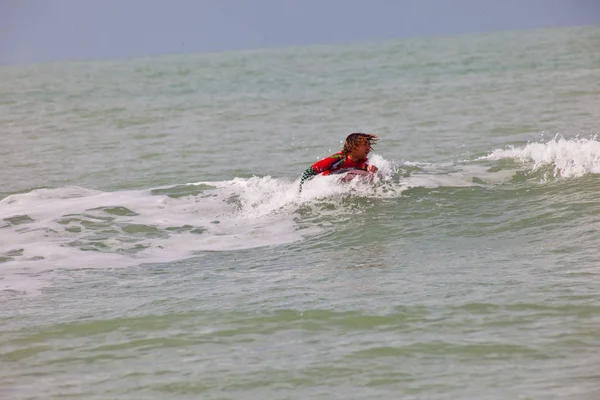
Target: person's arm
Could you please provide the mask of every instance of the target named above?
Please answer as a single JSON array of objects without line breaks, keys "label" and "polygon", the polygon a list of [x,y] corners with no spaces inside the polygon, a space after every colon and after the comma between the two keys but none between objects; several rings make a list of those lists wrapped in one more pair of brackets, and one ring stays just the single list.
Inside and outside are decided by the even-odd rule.
[{"label": "person's arm", "polygon": [[304,182],[308,180],[317,175],[317,173],[313,167],[312,165],[311,167],[307,168],[302,175],[300,181],[300,188],[301,188]]},{"label": "person's arm", "polygon": [[310,167],[306,169],[303,173],[301,177],[299,186],[301,191],[303,183],[311,179],[315,176],[325,171],[330,169],[335,161],[337,161],[339,157],[330,156],[317,162]]}]

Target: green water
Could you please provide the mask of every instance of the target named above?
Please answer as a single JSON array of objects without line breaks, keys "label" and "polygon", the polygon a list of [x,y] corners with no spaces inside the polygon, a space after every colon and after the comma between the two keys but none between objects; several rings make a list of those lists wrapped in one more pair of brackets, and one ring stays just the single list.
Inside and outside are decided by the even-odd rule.
[{"label": "green water", "polygon": [[[517,399],[595,399],[600,397],[600,301],[598,277],[600,143],[596,139],[600,109],[600,30],[595,26],[465,36],[83,63],[62,63],[0,68],[0,183],[0,397],[8,399]],[[355,131],[375,132],[382,138],[370,158],[383,172],[375,185],[341,185],[332,180],[314,178],[299,195],[296,182],[306,166],[338,150],[346,135]]]}]

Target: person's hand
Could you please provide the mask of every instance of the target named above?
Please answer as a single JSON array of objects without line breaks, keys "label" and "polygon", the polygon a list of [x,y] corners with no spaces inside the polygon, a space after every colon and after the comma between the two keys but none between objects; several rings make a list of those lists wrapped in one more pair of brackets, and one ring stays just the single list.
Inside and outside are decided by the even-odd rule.
[{"label": "person's hand", "polygon": [[367,167],[367,171],[372,173],[376,173],[378,170],[378,168],[374,165],[370,165]]}]

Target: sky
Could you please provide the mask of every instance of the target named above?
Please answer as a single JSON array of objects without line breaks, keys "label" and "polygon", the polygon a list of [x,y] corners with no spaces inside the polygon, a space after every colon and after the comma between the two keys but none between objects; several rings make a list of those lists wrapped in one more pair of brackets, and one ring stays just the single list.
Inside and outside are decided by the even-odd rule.
[{"label": "sky", "polygon": [[318,44],[348,43],[421,36],[441,36],[492,31],[600,24],[600,0],[0,0],[0,64],[16,64],[68,60],[81,60],[149,56],[165,54],[206,52]]}]

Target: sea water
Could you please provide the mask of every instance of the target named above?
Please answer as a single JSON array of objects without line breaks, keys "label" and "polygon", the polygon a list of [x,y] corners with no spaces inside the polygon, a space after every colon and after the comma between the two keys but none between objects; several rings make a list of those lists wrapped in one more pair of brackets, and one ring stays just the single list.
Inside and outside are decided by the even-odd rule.
[{"label": "sea water", "polygon": [[[583,27],[206,54],[0,67],[0,397],[4,399],[517,399],[600,399],[600,176],[600,28]],[[369,158],[380,170],[375,182],[342,184],[335,176],[314,178],[298,191],[299,176],[310,164],[341,149],[345,137],[351,132],[375,132],[381,138]]]}]

